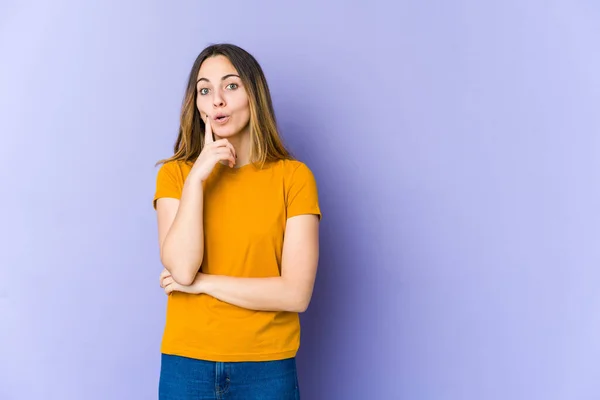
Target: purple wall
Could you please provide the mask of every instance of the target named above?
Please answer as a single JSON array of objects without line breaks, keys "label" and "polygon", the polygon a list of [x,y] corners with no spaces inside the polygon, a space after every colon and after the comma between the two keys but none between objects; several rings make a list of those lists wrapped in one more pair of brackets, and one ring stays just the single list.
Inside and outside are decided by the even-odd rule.
[{"label": "purple wall", "polygon": [[303,342],[298,361],[305,399],[524,400],[588,400],[600,398],[600,111],[600,6],[590,1],[418,2],[370,1],[359,7],[343,1],[263,2],[152,2],[140,1],[82,2],[3,1],[0,7],[0,199],[3,227],[0,231],[0,399],[90,400],[153,399],[156,393],[165,298],[159,287],[156,223],[151,203],[155,181],[154,161],[167,155],[173,143],[186,75],[198,51],[210,42],[233,41],[256,55],[268,75],[281,127],[291,148],[312,168],[319,182],[323,212],[321,265],[314,300],[303,320]]}]

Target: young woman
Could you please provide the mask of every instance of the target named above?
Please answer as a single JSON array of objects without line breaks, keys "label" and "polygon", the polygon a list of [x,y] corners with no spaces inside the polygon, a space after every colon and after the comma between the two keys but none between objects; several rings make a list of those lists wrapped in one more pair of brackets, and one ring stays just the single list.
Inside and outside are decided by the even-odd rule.
[{"label": "young woman", "polygon": [[160,284],[168,295],[166,322],[161,349],[162,353],[159,392],[160,400],[215,399],[299,399],[299,393],[295,359],[300,340],[299,313],[305,311],[311,299],[319,255],[319,224],[321,216],[315,179],[309,167],[292,157],[280,140],[268,86],[262,70],[253,56],[237,46],[222,44],[208,47],[201,52],[192,67],[182,108],[179,132],[172,157],[160,162],[154,204],[157,213],[160,256],[164,269],[160,276]]}]

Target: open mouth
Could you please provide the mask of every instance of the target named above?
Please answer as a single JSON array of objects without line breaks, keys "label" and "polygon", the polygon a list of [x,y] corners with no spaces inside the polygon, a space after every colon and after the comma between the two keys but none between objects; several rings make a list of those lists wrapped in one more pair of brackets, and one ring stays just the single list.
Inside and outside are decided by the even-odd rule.
[{"label": "open mouth", "polygon": [[229,116],[225,115],[217,115],[214,117],[214,121],[218,123],[225,123],[229,118]]}]

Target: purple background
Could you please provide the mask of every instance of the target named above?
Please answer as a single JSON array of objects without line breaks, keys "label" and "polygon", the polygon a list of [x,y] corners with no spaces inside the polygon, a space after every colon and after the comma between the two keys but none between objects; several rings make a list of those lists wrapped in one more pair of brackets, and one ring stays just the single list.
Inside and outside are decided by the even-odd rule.
[{"label": "purple background", "polygon": [[0,246],[0,399],[91,400],[156,398],[165,297],[158,285],[159,266],[155,215],[151,205],[158,159],[170,155],[186,78],[196,54],[210,42],[232,41],[252,52],[266,70],[284,137],[296,154],[312,168],[318,180],[323,211],[321,264],[314,299],[303,319],[303,342],[298,360],[304,399],[584,400],[600,398],[600,269],[600,5],[591,1],[371,1],[361,4],[339,1],[266,2],[28,1],[4,0],[0,5],[0,164],[2,224]]}]

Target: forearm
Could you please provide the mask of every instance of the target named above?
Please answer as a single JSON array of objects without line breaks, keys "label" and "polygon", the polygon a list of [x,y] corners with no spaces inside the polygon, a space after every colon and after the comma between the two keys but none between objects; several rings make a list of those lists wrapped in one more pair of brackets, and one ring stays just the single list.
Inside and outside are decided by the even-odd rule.
[{"label": "forearm", "polygon": [[200,292],[205,293],[225,302],[244,308],[260,311],[277,311],[304,312],[308,305],[308,301],[295,286],[294,283],[282,277],[252,278],[233,277],[227,276],[202,274],[198,287]]},{"label": "forearm", "polygon": [[166,269],[172,274],[174,280],[184,285],[191,284],[200,268],[203,259],[204,249],[203,208],[203,191],[202,182],[190,175],[184,185],[177,213],[161,248],[161,260]]}]

